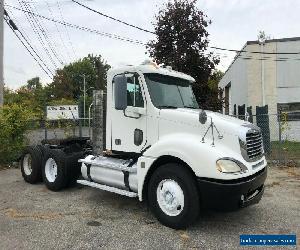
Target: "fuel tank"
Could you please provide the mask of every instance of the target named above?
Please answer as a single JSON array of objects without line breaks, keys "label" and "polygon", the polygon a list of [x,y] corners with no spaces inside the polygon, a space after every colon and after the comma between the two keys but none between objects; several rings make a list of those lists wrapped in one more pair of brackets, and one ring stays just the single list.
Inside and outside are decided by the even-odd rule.
[{"label": "fuel tank", "polygon": [[126,190],[130,189],[131,190],[137,192],[138,187],[137,176],[137,171],[136,163],[132,164],[133,159],[121,159],[109,157],[97,156],[90,155],[83,159],[79,161],[82,162],[81,168],[81,172],[84,179],[87,180],[113,187]]}]

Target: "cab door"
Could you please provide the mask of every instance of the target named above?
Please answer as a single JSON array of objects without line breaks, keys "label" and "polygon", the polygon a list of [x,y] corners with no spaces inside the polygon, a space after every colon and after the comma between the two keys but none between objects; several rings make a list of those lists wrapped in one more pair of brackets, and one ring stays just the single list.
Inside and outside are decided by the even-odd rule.
[{"label": "cab door", "polygon": [[[112,150],[115,151],[133,153],[139,153],[143,148],[146,142],[147,116],[146,103],[143,83],[142,79],[139,74],[135,73],[129,73],[125,74],[127,82],[127,108],[124,110],[117,110],[114,108],[112,108],[112,119],[111,140]],[[114,85],[111,89],[114,91]],[[114,93],[112,94],[114,99]]]}]

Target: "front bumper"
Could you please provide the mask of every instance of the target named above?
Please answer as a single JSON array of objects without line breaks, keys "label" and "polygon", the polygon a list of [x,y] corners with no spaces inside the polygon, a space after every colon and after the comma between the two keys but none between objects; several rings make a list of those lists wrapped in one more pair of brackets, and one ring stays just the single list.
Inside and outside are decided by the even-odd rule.
[{"label": "front bumper", "polygon": [[206,178],[197,178],[198,185],[201,196],[201,201],[203,206],[205,207],[223,209],[228,209],[232,210],[258,203],[263,195],[264,189],[264,183],[267,176],[267,166],[265,168],[252,175],[248,177],[232,180],[221,180]]}]

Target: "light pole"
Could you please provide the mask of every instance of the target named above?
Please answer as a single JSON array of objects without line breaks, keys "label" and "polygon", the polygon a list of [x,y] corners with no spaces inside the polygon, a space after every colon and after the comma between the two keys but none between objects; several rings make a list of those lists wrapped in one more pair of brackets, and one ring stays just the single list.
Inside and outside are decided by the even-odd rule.
[{"label": "light pole", "polygon": [[83,115],[84,123],[85,125],[86,113],[86,95],[88,90],[93,89],[95,88],[93,87],[89,87],[87,90],[86,85],[86,75],[84,74],[80,76],[84,77],[83,78],[83,104],[84,102],[83,107],[84,105],[83,110]]},{"label": "light pole", "polygon": [[265,35],[263,34],[262,33],[259,37],[259,41],[261,54],[261,83],[262,101],[262,105],[264,106],[266,105],[265,100],[265,70],[264,57],[263,59],[264,53],[264,47],[266,39]]}]

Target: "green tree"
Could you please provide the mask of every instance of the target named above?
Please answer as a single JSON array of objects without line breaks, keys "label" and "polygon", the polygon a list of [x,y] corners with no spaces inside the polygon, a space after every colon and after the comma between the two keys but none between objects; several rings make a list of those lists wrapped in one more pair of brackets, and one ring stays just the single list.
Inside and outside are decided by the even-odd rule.
[{"label": "green tree", "polygon": [[208,82],[208,86],[210,90],[210,95],[212,100],[210,104],[211,109],[214,110],[221,110],[222,104],[223,106],[224,100],[220,97],[222,97],[222,89],[218,87],[218,85],[224,74],[225,73],[219,70],[215,70],[209,78]]},{"label": "green tree", "polygon": [[4,105],[0,110],[0,128],[1,126],[0,135],[0,163],[3,164],[9,163],[17,160],[26,144],[25,135],[26,130],[30,128],[30,120],[35,116],[32,112],[21,105],[17,104],[12,104],[10,105]]},{"label": "green tree", "polygon": [[16,90],[11,90],[5,87],[4,98],[4,104],[9,105],[16,104],[20,105],[29,110],[34,114],[36,118],[43,119],[45,112],[45,108],[48,102],[52,100],[51,94],[51,90],[48,85],[44,86],[38,81],[36,81],[39,77],[37,77],[27,81],[27,84],[23,86]]},{"label": "green tree", "polygon": [[206,50],[209,42],[208,38],[209,34],[206,29],[211,22],[203,12],[196,7],[196,0],[174,0],[167,3],[159,11],[154,24],[155,28],[156,39],[149,42],[147,46],[150,56],[154,58],[158,63],[172,66],[173,69],[189,74],[195,78],[196,83],[193,87],[197,100],[202,108],[211,108],[216,101],[215,96],[212,95],[211,90],[208,85],[208,79],[215,67],[219,63],[219,59],[211,53],[207,53]]},{"label": "green tree", "polygon": [[63,98],[70,99],[74,99],[78,100],[83,94],[83,87],[84,75],[86,80],[86,85],[87,95],[91,95],[93,89],[105,89],[106,83],[107,70],[111,67],[99,56],[89,55],[75,62],[65,66],[63,69],[57,70],[56,74],[53,81],[50,85],[53,94],[55,99],[59,99]]},{"label": "green tree", "polygon": [[34,77],[36,78],[33,78],[27,81],[26,89],[27,88],[29,90],[34,90],[42,88],[42,83],[41,85],[40,78],[38,77]]},{"label": "green tree", "polygon": [[102,58],[101,56],[88,55],[88,56],[57,70],[53,82],[43,87],[38,76],[28,80],[23,86],[16,90],[11,90],[5,87],[4,102],[7,105],[17,104],[27,109],[33,114],[35,118],[41,119],[45,118],[45,109],[47,105],[78,104],[80,107],[81,115],[82,117],[83,103],[83,74],[86,78],[86,109],[87,111],[92,100],[92,89],[106,89],[106,82],[107,72],[110,67]]},{"label": "green tree", "polygon": [[106,61],[99,55],[98,56],[88,55],[88,57],[91,62],[96,73],[96,80],[95,89],[102,90],[106,90],[106,86],[107,80],[106,82],[107,76],[107,72],[111,67],[112,66],[108,65]]},{"label": "green tree", "polygon": [[223,77],[224,76],[224,72],[223,72],[219,70],[215,70],[209,78],[208,83],[210,89],[214,90],[218,90],[218,85],[220,81]]}]

